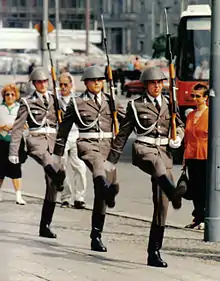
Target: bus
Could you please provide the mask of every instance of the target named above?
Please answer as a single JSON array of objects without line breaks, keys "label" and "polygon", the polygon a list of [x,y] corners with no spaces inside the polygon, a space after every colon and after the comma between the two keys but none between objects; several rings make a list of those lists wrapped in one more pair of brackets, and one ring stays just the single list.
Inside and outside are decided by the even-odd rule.
[{"label": "bus", "polygon": [[190,96],[193,87],[196,83],[200,82],[208,84],[209,78],[210,47],[211,43],[211,10],[209,5],[189,5],[187,9],[181,15],[180,22],[178,27],[176,61],[176,77],[177,97],[180,113],[183,119],[185,118],[186,109],[195,107],[194,102]]}]

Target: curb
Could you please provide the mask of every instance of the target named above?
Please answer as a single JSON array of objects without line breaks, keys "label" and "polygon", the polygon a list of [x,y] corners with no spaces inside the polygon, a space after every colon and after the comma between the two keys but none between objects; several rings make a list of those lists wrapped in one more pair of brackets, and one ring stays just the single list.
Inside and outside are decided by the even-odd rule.
[{"label": "curb", "polygon": [[[115,211],[106,211],[106,214],[113,216],[118,217],[136,220],[136,221],[140,221],[150,223],[152,222],[152,218],[150,217],[146,217],[135,215],[133,215],[129,213],[123,212],[123,213]],[[187,229],[182,226],[172,222],[167,222],[166,227],[176,229],[180,229],[184,231],[193,231],[193,232],[197,231],[202,232],[199,230]],[[25,192],[22,192],[22,195],[26,197],[32,198],[39,199],[43,201],[44,199],[44,197],[38,195]],[[3,187],[2,191],[5,193],[12,194],[14,194],[14,191],[6,190]],[[92,211],[92,206],[87,204],[87,205],[85,208],[85,210],[90,211]],[[61,204],[60,200],[56,202],[59,204]]]}]

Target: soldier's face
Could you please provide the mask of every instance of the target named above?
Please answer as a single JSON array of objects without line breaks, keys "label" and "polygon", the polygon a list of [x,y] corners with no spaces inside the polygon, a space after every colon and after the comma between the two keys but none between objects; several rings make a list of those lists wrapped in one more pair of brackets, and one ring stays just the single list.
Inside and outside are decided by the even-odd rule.
[{"label": "soldier's face", "polygon": [[47,91],[48,87],[48,80],[37,80],[39,81],[35,81],[34,85],[36,89],[38,92],[43,94]]},{"label": "soldier's face", "polygon": [[163,80],[151,80],[153,81],[148,81],[147,84],[147,91],[150,96],[155,97],[156,97],[161,94],[163,86]]},{"label": "soldier's face", "polygon": [[97,94],[102,91],[104,84],[104,80],[102,79],[89,79],[85,81],[85,84],[89,92],[94,93],[92,94]]},{"label": "soldier's face", "polygon": [[63,76],[61,77],[60,78],[60,83],[59,83],[61,95],[64,96],[68,96],[71,92],[72,87],[72,83],[70,81],[68,77]]}]

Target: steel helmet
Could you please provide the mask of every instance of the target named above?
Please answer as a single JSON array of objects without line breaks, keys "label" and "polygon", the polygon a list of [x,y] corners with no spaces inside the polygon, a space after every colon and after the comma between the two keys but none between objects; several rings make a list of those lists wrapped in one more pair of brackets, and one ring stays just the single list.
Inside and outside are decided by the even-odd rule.
[{"label": "steel helmet", "polygon": [[102,71],[100,67],[96,66],[90,66],[85,68],[83,74],[81,78],[81,81],[85,81],[87,79],[93,79],[97,78],[98,80],[98,78],[105,79],[105,76],[104,71]]},{"label": "steel helmet", "polygon": [[167,79],[164,73],[157,67],[151,67],[146,69],[141,73],[140,80],[142,82],[156,80],[165,80]]},{"label": "steel helmet", "polygon": [[30,76],[30,81],[36,81],[45,80],[49,79],[49,74],[47,69],[43,67],[35,67],[31,73]]}]

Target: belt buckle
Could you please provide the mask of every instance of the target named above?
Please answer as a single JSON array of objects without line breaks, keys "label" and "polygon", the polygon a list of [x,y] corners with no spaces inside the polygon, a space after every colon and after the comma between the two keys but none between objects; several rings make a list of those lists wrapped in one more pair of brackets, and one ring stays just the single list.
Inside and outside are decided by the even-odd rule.
[{"label": "belt buckle", "polygon": [[155,144],[156,146],[160,146],[161,142],[161,138],[156,138],[155,140]]}]

